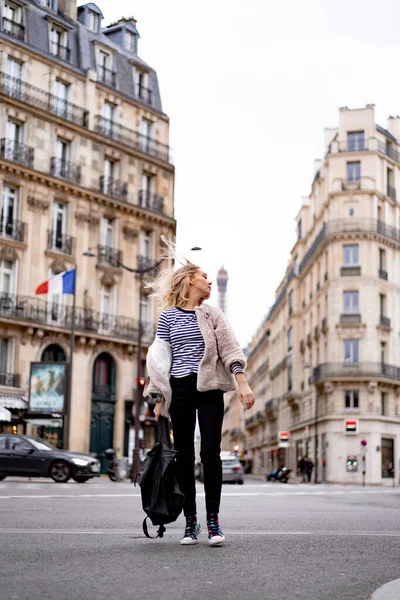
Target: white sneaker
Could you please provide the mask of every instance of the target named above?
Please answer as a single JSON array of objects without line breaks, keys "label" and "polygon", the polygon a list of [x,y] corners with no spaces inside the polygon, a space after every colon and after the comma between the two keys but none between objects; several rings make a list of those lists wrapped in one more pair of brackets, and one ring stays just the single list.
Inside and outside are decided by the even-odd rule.
[{"label": "white sneaker", "polygon": [[225,537],[219,525],[219,520],[217,514],[212,514],[207,517],[208,537],[208,542],[210,546],[221,546],[225,541]]},{"label": "white sneaker", "polygon": [[180,545],[194,545],[198,543],[198,539],[197,537],[201,530],[201,526],[197,521],[196,517],[186,517],[186,526],[184,536],[180,541]]}]

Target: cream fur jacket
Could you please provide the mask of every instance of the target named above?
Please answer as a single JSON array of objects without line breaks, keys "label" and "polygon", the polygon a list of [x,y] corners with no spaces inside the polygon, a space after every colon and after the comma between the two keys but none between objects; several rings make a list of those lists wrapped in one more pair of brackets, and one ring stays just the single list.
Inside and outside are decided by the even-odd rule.
[{"label": "cream fur jacket", "polygon": [[[219,389],[225,392],[236,390],[235,378],[230,369],[232,363],[238,362],[245,368],[246,360],[231,328],[227,322],[220,308],[202,303],[196,310],[197,321],[205,343],[205,352],[199,366],[197,382],[197,388],[199,392]],[[172,394],[170,383],[170,374],[172,363],[172,351],[169,343],[156,337],[148,351],[146,363],[149,378],[143,395],[155,393],[163,396],[160,413],[168,418]]]}]

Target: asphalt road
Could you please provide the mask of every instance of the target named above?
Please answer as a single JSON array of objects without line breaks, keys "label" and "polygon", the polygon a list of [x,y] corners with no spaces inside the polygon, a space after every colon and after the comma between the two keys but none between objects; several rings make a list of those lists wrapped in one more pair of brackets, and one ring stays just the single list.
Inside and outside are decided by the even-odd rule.
[{"label": "asphalt road", "polygon": [[[197,546],[185,547],[178,545],[184,526],[183,516],[168,528],[163,540],[147,540],[141,530],[143,515],[138,488],[129,483],[113,484],[104,478],[81,485],[71,482],[64,485],[46,481],[8,479],[0,484],[0,600],[43,600],[154,600],[255,600],[365,600],[380,586],[400,576],[400,491],[392,488],[367,488],[266,483],[250,480],[243,486],[224,485],[221,515],[221,521],[227,540],[223,548],[208,548],[204,529]],[[204,494],[199,484],[198,513],[204,524]]]}]

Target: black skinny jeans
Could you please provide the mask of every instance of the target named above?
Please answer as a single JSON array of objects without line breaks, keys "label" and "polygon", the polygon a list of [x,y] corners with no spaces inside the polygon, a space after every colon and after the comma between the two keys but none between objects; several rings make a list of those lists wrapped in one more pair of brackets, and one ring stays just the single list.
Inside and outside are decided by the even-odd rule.
[{"label": "black skinny jeans", "polygon": [[174,437],[175,448],[178,452],[177,459],[177,473],[179,485],[185,496],[184,507],[184,516],[192,516],[196,514],[196,496],[194,466],[195,458],[194,438],[197,409],[201,438],[201,448],[200,453],[204,476],[205,498],[207,514],[219,513],[222,483],[222,465],[220,456],[222,428],[224,409],[223,393],[220,389],[204,392],[197,392],[197,374],[192,374],[185,377],[179,378],[171,377],[172,398],[170,412]]}]

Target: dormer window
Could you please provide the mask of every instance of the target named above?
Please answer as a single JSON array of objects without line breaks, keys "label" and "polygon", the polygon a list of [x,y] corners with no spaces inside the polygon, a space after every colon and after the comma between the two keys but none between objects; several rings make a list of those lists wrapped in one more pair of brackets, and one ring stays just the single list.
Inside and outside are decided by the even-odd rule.
[{"label": "dormer window", "polygon": [[87,27],[93,32],[97,33],[99,32],[100,22],[100,16],[94,12],[90,10],[88,11],[87,20]]},{"label": "dormer window", "polygon": [[62,60],[69,60],[68,35],[66,31],[62,29],[55,25],[50,25],[50,54],[59,58]]},{"label": "dormer window", "polygon": [[148,104],[152,106],[152,92],[150,84],[150,78],[149,73],[141,70],[134,67],[133,73],[135,86],[135,94],[139,99]]},{"label": "dormer window", "polygon": [[16,37],[23,40],[24,38],[24,31],[25,29],[22,24],[22,8],[17,4],[13,2],[7,0],[4,2],[3,17],[3,30],[7,33]]},{"label": "dormer window", "polygon": [[137,36],[133,33],[130,31],[126,30],[124,33],[125,47],[125,49],[131,52],[136,53],[137,49]]},{"label": "dormer window", "polygon": [[113,56],[110,54],[98,48],[97,57],[97,72],[99,81],[107,85],[115,87],[115,73],[113,70]]},{"label": "dormer window", "polygon": [[41,0],[41,5],[53,10],[56,10],[56,4],[57,0]]}]

